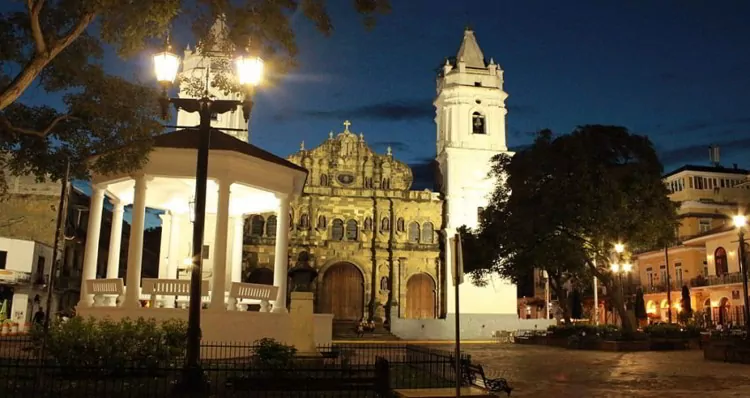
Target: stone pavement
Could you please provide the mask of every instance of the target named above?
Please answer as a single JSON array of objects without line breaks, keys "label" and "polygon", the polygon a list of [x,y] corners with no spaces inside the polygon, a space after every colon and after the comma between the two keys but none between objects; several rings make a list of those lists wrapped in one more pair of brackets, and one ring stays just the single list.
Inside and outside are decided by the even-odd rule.
[{"label": "stone pavement", "polygon": [[[472,360],[481,363],[490,377],[506,377],[514,390],[511,397],[542,397],[559,398],[576,397],[750,397],[750,366],[703,360],[702,351],[694,350],[687,351],[619,353],[595,351],[569,350],[550,347],[512,344],[466,344],[461,349],[472,356]],[[441,348],[452,349],[450,345]]]}]

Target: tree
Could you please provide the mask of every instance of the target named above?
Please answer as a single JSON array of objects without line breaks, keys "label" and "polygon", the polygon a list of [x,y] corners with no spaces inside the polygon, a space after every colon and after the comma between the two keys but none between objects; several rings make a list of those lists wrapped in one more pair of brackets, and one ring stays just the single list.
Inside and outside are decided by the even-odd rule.
[{"label": "tree", "polygon": [[682,312],[686,314],[687,318],[691,317],[693,312],[690,295],[690,291],[687,285],[683,285],[682,290],[682,296],[681,300]]},{"label": "tree", "polygon": [[583,318],[583,314],[582,305],[581,295],[579,289],[576,288],[572,290],[570,297],[571,305],[570,303],[571,311],[571,317],[574,319],[579,319]]},{"label": "tree", "polygon": [[540,132],[532,145],[510,157],[501,153],[493,159],[492,175],[497,178],[497,185],[483,216],[478,234],[495,250],[485,268],[507,276],[526,274],[534,268],[558,269],[581,280],[589,280],[595,275],[613,295],[613,305],[619,313],[626,331],[634,329],[624,305],[624,298],[615,286],[616,278],[609,270],[615,242],[626,242],[630,253],[661,246],[672,237],[677,222],[675,206],[667,197],[668,192],[661,180],[662,167],[648,137],[631,134],[623,127],[595,125],[580,126],[569,134],[556,137],[548,130]]},{"label": "tree", "polygon": [[[105,46],[111,46],[121,57],[128,57],[150,47],[163,45],[165,35],[172,24],[190,24],[195,37],[203,39],[198,51],[214,50],[210,28],[220,15],[224,19],[229,46],[242,49],[250,43],[260,52],[277,79],[294,64],[297,48],[291,23],[298,11],[312,21],[321,32],[329,35],[334,28],[322,0],[268,0],[248,1],[210,0],[151,0],[133,1],[111,0],[27,0],[25,6],[19,4],[0,14],[0,174],[7,169],[15,173],[32,173],[41,178],[61,178],[67,158],[72,161],[73,178],[86,178],[90,168],[99,171],[125,171],[137,168],[144,162],[151,146],[151,137],[161,132],[155,90],[106,72],[102,64]],[[355,9],[364,16],[366,26],[372,26],[376,16],[390,11],[388,0],[354,0]],[[22,94],[34,84],[44,91],[61,96],[62,103],[58,108],[22,101]],[[228,90],[232,83],[218,73],[215,83]],[[92,164],[85,163],[94,154],[99,155]],[[4,175],[0,175],[0,184],[5,184]]]},{"label": "tree", "polygon": [[647,319],[647,315],[645,305],[644,297],[642,289],[638,288],[636,293],[635,304],[635,315],[636,319],[641,320]]}]

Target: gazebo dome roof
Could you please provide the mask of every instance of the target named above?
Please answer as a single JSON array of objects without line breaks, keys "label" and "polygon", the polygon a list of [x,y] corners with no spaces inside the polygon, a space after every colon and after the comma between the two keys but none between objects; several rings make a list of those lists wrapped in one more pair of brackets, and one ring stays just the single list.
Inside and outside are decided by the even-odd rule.
[{"label": "gazebo dome roof", "polygon": [[[212,128],[210,139],[210,150],[223,150],[236,152],[307,173],[306,169],[249,143],[244,142],[236,138],[222,132],[221,130]],[[190,129],[183,129],[159,135],[154,138],[153,147],[158,148],[198,149],[200,138],[199,130],[192,128]]]}]

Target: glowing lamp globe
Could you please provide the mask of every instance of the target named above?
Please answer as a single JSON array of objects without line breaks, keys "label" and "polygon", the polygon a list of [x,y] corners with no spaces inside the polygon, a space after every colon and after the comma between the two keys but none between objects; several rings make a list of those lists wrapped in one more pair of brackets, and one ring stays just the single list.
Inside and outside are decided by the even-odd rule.
[{"label": "glowing lamp globe", "polygon": [[611,271],[615,273],[619,272],[620,266],[619,268],[619,264],[615,263],[612,263],[610,269],[611,267]]},{"label": "glowing lamp globe", "polygon": [[735,227],[740,228],[745,227],[747,223],[747,217],[744,215],[736,215],[734,216],[733,217],[733,223]]},{"label": "glowing lamp globe", "polygon": [[624,252],[624,244],[620,243],[618,243],[614,245],[614,248],[617,253],[621,253]]},{"label": "glowing lamp globe", "polygon": [[236,59],[237,76],[240,84],[244,86],[258,86],[262,80],[264,69],[264,65],[263,61],[260,57],[250,56],[241,56]]},{"label": "glowing lamp globe", "polygon": [[624,263],[622,266],[624,272],[631,272],[632,268],[632,264],[630,263]]},{"label": "glowing lamp globe", "polygon": [[172,83],[176,78],[180,64],[180,57],[169,51],[165,51],[154,55],[154,67],[157,80],[161,83]]}]

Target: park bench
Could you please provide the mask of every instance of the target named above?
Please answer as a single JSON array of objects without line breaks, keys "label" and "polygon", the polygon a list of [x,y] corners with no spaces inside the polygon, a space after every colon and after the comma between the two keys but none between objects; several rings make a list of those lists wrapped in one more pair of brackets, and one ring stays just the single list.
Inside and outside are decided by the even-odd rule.
[{"label": "park bench", "polygon": [[[510,396],[512,389],[505,378],[489,378],[485,375],[484,370],[481,364],[473,364],[470,360],[466,359],[461,361],[461,372],[460,376],[462,380],[462,384],[466,386],[471,386],[473,385],[483,387],[492,393],[503,392]],[[481,379],[483,385],[476,384]],[[455,366],[452,361],[452,366],[455,370]]]},{"label": "park bench", "polygon": [[502,343],[512,343],[514,338],[513,333],[512,331],[508,331],[505,330],[501,331],[494,331],[492,336],[497,342]]},{"label": "park bench", "polygon": [[118,299],[124,294],[124,286],[123,279],[119,278],[113,278],[111,279],[92,279],[86,280],[86,286],[88,293],[93,294],[94,303],[93,304],[94,307],[115,307]]},{"label": "park bench", "polygon": [[255,301],[260,301],[260,312],[269,312],[270,308],[269,300],[276,300],[278,292],[278,287],[269,285],[247,283],[233,282],[230,287],[229,300],[228,306],[230,310],[238,310],[243,311],[247,310],[247,306]]},{"label": "park bench", "polygon": [[[190,285],[191,281],[186,279],[166,279],[142,278],[142,294],[149,296],[150,305],[153,309],[158,306],[168,307],[173,303],[176,295],[178,304],[182,308],[187,308],[190,294]],[[206,297],[209,291],[209,283],[206,279],[201,282],[201,296]]]}]

